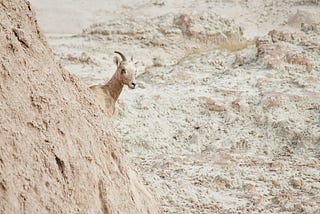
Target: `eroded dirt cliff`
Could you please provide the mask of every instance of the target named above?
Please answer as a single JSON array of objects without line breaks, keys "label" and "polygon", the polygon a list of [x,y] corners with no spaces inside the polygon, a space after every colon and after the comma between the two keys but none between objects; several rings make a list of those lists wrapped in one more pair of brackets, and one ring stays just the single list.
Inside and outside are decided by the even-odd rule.
[{"label": "eroded dirt cliff", "polygon": [[151,213],[159,212],[157,204],[153,198],[139,181],[135,172],[131,170],[121,152],[117,147],[117,143],[112,126],[103,114],[101,110],[95,106],[93,98],[85,86],[79,82],[77,78],[63,70],[53,59],[51,50],[47,46],[46,40],[40,31],[32,8],[28,1],[18,0],[1,0],[0,5],[0,120],[0,213]]}]

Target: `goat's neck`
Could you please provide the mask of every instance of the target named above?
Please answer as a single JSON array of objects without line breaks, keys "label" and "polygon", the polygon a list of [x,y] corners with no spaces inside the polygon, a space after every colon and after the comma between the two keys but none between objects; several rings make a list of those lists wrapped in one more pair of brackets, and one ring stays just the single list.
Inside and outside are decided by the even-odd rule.
[{"label": "goat's neck", "polygon": [[121,80],[118,79],[116,73],[112,76],[112,77],[106,84],[103,88],[109,91],[109,92],[111,96],[114,100],[115,101],[117,101],[121,93],[123,88],[123,84],[122,84]]}]

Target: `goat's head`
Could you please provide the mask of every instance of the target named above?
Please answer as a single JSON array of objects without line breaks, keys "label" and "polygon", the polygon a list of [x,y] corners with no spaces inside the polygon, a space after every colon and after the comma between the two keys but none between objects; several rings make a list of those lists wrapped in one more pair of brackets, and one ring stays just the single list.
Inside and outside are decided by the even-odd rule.
[{"label": "goat's head", "polygon": [[117,67],[116,73],[117,77],[121,82],[123,85],[127,85],[129,88],[134,89],[136,85],[135,78],[136,72],[136,68],[135,63],[134,63],[132,58],[128,62],[126,58],[121,52],[116,51],[114,52],[118,54],[121,56],[121,60],[118,56],[115,56],[114,61],[116,63]]}]

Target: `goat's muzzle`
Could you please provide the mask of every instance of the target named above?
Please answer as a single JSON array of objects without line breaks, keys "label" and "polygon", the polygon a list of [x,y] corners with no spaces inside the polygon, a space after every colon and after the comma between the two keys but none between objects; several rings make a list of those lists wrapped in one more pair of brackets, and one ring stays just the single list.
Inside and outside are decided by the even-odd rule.
[{"label": "goat's muzzle", "polygon": [[129,88],[134,89],[136,87],[136,83],[132,82],[129,86]]}]

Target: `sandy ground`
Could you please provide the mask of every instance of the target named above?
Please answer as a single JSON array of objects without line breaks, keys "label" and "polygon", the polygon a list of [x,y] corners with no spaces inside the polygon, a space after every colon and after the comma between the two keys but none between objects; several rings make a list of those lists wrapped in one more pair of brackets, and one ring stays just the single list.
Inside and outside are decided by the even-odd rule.
[{"label": "sandy ground", "polygon": [[138,88],[134,90],[125,89],[121,95],[113,122],[118,131],[122,146],[146,184],[159,199],[164,213],[320,213],[320,73],[320,7],[318,1],[306,0],[264,1],[260,0],[200,1],[191,0],[185,1],[135,1],[135,5],[127,1],[76,1],[72,0],[57,2],[33,0],[41,27],[45,32],[56,57],[66,69],[80,77],[88,85],[105,82],[114,73],[113,50],[119,50],[138,61],[137,72]]}]

